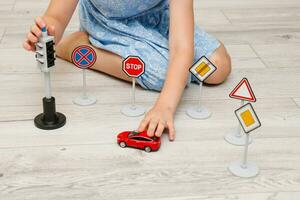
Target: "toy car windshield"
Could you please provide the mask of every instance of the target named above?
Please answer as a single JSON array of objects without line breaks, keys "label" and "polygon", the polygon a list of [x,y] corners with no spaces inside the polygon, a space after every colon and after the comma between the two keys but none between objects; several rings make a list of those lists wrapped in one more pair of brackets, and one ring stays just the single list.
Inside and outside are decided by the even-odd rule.
[{"label": "toy car windshield", "polygon": [[137,131],[134,131],[130,132],[128,136],[130,137],[133,136],[138,135],[140,133]]}]

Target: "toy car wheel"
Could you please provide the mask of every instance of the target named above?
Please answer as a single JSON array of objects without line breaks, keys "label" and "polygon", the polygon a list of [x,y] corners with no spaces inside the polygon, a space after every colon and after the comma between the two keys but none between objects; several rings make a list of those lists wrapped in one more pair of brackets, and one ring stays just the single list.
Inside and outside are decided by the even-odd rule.
[{"label": "toy car wheel", "polygon": [[153,150],[149,147],[145,147],[145,151],[147,152],[151,152]]},{"label": "toy car wheel", "polygon": [[126,147],[126,143],[124,142],[120,142],[119,145],[121,148],[125,148]]}]

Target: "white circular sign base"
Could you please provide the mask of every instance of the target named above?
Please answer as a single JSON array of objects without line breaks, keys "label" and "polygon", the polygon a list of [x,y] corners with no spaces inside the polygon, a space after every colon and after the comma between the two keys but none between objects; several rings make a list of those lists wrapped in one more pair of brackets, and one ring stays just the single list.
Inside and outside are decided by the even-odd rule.
[{"label": "white circular sign base", "polygon": [[144,114],[146,111],[144,107],[137,105],[128,105],[124,106],[121,110],[121,113],[125,115],[125,116],[132,117],[136,117],[144,115]]},{"label": "white circular sign base", "polygon": [[257,166],[253,163],[247,163],[247,165],[245,166],[243,166],[242,162],[238,161],[239,162],[234,162],[230,164],[229,168],[228,168],[231,173],[236,176],[244,178],[249,178],[257,176],[259,174],[259,170]]},{"label": "white circular sign base", "polygon": [[97,102],[97,98],[95,96],[85,95],[87,96],[82,95],[80,96],[79,96],[73,99],[73,103],[80,106],[89,106],[95,104]]},{"label": "white circular sign base", "polygon": [[[246,141],[246,135],[243,133],[240,135],[239,136],[237,132],[234,132],[226,134],[224,138],[226,142],[227,141],[230,144],[238,146],[244,146]],[[252,142],[252,138],[249,138],[249,140],[248,144],[251,144]]]},{"label": "white circular sign base", "polygon": [[209,118],[212,114],[211,113],[207,108],[203,107],[202,106],[199,110],[199,107],[192,107],[188,109],[187,108],[186,114],[190,117],[194,119],[198,119],[201,120]]}]

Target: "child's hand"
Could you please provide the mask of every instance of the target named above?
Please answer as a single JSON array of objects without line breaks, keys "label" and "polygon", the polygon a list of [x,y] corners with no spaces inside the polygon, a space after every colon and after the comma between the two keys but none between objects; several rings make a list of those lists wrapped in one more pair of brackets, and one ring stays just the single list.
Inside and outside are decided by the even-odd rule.
[{"label": "child's hand", "polygon": [[138,131],[144,131],[147,127],[148,129],[147,133],[149,137],[154,137],[152,136],[160,137],[166,127],[169,131],[169,140],[172,141],[175,139],[175,131],[173,121],[174,115],[172,111],[166,107],[160,105],[156,105],[147,113],[145,117],[140,124]]},{"label": "child's hand", "polygon": [[[31,29],[27,35],[25,42],[23,44],[23,48],[29,51],[35,51],[35,45],[38,41],[38,38],[42,35],[42,31],[40,30],[44,27],[47,27],[46,23],[45,22],[42,18],[43,17],[37,17],[35,21],[35,23],[31,28]],[[54,26],[49,26],[51,27],[48,27],[48,34],[54,36],[55,32],[55,30]]]}]

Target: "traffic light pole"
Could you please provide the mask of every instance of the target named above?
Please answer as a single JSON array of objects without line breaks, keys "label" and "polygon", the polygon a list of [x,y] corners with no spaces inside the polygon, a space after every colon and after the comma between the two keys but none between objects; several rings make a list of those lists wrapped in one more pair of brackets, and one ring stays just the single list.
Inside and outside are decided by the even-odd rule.
[{"label": "traffic light pole", "polygon": [[51,90],[51,83],[50,72],[44,72],[45,86],[45,96],[48,100],[49,99],[52,97]]}]

